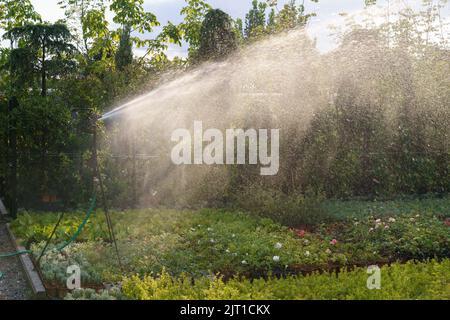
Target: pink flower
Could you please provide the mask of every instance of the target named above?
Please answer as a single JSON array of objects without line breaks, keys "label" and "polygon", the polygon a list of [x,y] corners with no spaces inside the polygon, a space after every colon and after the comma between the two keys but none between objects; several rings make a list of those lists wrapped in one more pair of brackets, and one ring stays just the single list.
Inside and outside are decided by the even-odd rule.
[{"label": "pink flower", "polygon": [[445,224],[446,225],[450,227],[450,219],[449,219],[444,222]]},{"label": "pink flower", "polygon": [[302,238],[306,235],[306,231],[304,230],[295,229],[294,231],[295,233],[298,237]]},{"label": "pink flower", "polygon": [[332,245],[335,245],[339,242],[335,239],[334,239],[330,241],[331,246]]}]

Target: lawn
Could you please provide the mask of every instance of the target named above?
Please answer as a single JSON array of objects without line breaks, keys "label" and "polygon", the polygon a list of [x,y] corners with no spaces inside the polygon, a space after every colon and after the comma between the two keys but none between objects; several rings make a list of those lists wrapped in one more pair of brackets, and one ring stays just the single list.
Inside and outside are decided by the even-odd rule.
[{"label": "lawn", "polygon": [[[450,298],[450,234],[449,229],[450,199],[403,200],[386,202],[327,202],[324,207],[334,217],[333,221],[299,229],[284,227],[270,220],[257,217],[246,213],[212,209],[193,211],[159,210],[151,209],[112,213],[123,266],[119,267],[113,246],[109,243],[104,216],[99,210],[94,214],[76,243],[59,252],[52,250],[41,260],[40,268],[47,286],[52,294],[62,297],[66,294],[67,267],[75,264],[81,267],[83,288],[94,288],[65,296],[70,299],[90,298],[175,299],[253,298],[268,299],[391,299]],[[15,235],[37,256],[51,232],[58,215],[54,213],[23,213],[11,224]],[[66,216],[57,232],[52,248],[69,239],[82,221],[83,213],[73,213]],[[371,291],[366,288],[367,267],[371,265],[379,265],[382,269],[383,285],[381,290]],[[113,290],[99,291],[106,286]]]}]

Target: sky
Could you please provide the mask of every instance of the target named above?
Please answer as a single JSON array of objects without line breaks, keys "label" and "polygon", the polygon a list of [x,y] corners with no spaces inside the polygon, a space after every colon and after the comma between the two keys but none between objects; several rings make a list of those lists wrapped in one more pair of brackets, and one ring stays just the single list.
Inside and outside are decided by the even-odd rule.
[{"label": "sky", "polygon": [[[307,0],[305,0],[307,11],[316,12],[317,16],[310,23],[308,31],[312,38],[316,39],[319,50],[323,52],[327,52],[336,46],[336,41],[331,35],[330,26],[341,26],[345,24],[345,20],[352,16],[356,16],[361,17],[363,12],[367,14],[385,12],[387,7],[388,0],[379,0],[379,5],[366,10],[364,10],[364,0],[321,0],[317,3]],[[181,9],[185,4],[185,0],[145,0],[145,10],[155,13],[162,26],[169,21],[176,23],[180,22],[182,18],[179,13]],[[251,6],[251,0],[209,0],[208,2],[215,8],[219,8],[231,15],[234,18],[244,18]],[[52,22],[64,18],[64,12],[57,4],[59,0],[31,0],[37,12],[40,13],[44,20]],[[168,53],[168,57],[179,56],[186,56],[186,47],[170,46]],[[402,6],[409,5],[407,6],[418,7],[422,0],[401,0]],[[278,8],[282,8],[283,5],[291,0],[278,0]],[[448,5],[444,14],[447,20],[450,16],[450,10]],[[138,55],[143,54],[144,50],[135,52]],[[144,36],[151,38],[152,34]],[[341,13],[346,13],[346,16],[342,16]],[[113,19],[110,15],[109,19]]]}]

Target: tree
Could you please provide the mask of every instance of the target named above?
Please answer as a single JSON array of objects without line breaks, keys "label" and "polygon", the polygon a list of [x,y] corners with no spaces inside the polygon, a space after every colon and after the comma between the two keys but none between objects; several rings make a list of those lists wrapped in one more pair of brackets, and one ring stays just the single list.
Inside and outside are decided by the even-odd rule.
[{"label": "tree", "polygon": [[[304,2],[297,6],[296,0],[292,0],[287,4],[285,4],[278,14],[276,18],[276,27],[277,31],[282,31],[292,29],[298,27],[304,27],[308,22],[311,18],[315,16],[315,13],[306,13],[306,7]],[[318,2],[318,0],[311,0],[311,2]]]},{"label": "tree", "polygon": [[[19,63],[28,60],[28,55],[23,52],[18,52],[14,55],[11,50],[3,50],[1,55],[2,67],[8,67],[2,70],[9,74],[9,78],[0,76],[0,89],[5,89],[4,91],[9,93],[7,104],[6,129],[5,140],[7,147],[7,153],[5,176],[7,177],[7,203],[12,217],[16,217],[18,205],[17,200],[18,189],[17,180],[17,140],[15,111],[19,103],[16,95],[19,90],[20,84],[24,82],[25,72],[15,72],[13,62],[19,67],[22,65]],[[8,0],[0,0],[0,30],[10,31],[12,28],[19,27],[31,22],[39,21],[40,17],[29,0],[20,1]],[[11,38],[10,45],[12,49],[13,42]]]},{"label": "tree", "polygon": [[216,59],[223,58],[237,48],[237,39],[233,22],[230,16],[224,12],[218,9],[209,11],[204,20],[200,31],[201,39],[199,50],[199,57],[203,60]]},{"label": "tree", "polygon": [[41,83],[41,95],[46,96],[48,91],[47,84],[47,80],[49,76],[54,76],[59,75],[65,71],[73,62],[70,56],[77,50],[70,42],[72,41],[72,35],[65,25],[57,23],[58,24],[32,24],[14,28],[9,31],[4,37],[15,41],[19,41],[19,46],[21,50],[27,50],[29,54],[34,57],[33,68],[40,75]]},{"label": "tree", "polygon": [[267,25],[269,32],[272,32],[276,27],[276,15],[275,10],[276,9],[272,8],[269,14]]},{"label": "tree", "polygon": [[247,14],[245,20],[245,28],[244,32],[246,37],[249,38],[255,36],[264,32],[266,24],[266,15],[267,3],[263,2],[258,2],[258,0],[252,0],[252,8]]},{"label": "tree", "polygon": [[119,47],[116,53],[115,57],[116,67],[118,70],[122,70],[127,66],[131,64],[133,60],[132,43],[130,37],[130,31],[131,31],[129,26],[125,26],[120,35],[120,40]]},{"label": "tree", "polygon": [[207,2],[200,0],[185,0],[187,4],[179,13],[184,16],[183,22],[177,25],[170,22],[168,24],[163,30],[162,37],[163,38],[169,41],[180,45],[183,40],[189,44],[189,48],[188,50],[190,58],[195,60],[200,46],[201,38],[201,33],[202,23],[207,13],[211,10],[211,6]]},{"label": "tree", "polygon": [[244,38],[244,33],[243,20],[239,18],[235,20],[235,29],[239,39],[241,42]]},{"label": "tree", "polygon": [[145,11],[143,5],[145,0],[113,0],[110,8],[115,14],[113,21],[118,24],[122,26],[129,26],[131,29],[131,33],[136,31],[141,33],[146,32],[151,32],[155,26],[158,26],[159,24],[156,17],[153,13]]},{"label": "tree", "polygon": [[135,32],[141,33],[148,32],[152,32],[154,27],[160,25],[156,17],[153,13],[145,11],[143,5],[145,0],[113,0],[110,8],[115,14],[113,21],[116,23],[121,25],[121,29],[114,33],[119,42],[119,50],[116,55],[116,62],[119,62],[118,68],[121,69],[127,65],[131,64],[132,60],[132,47],[134,43],[138,47],[142,47],[147,46],[149,52],[153,50],[158,50],[162,47],[158,40],[143,40],[137,37],[130,36]]},{"label": "tree", "polygon": [[109,35],[108,24],[105,13],[106,9],[105,4],[105,0],[61,0],[58,3],[65,12],[66,17],[69,28],[73,34],[81,37],[78,42],[79,50],[83,52],[88,59],[94,45]]},{"label": "tree", "polygon": [[39,14],[35,11],[33,6],[29,0],[18,1],[14,0],[0,0],[0,29],[8,31],[15,27],[19,27],[31,22],[40,21],[41,18]]}]

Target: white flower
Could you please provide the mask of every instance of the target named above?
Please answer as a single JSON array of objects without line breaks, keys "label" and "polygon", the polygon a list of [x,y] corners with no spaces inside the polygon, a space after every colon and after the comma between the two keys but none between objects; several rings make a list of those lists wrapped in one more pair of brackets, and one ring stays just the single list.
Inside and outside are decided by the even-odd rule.
[{"label": "white flower", "polygon": [[369,231],[370,232],[374,231],[374,228],[370,228]]},{"label": "white flower", "polygon": [[308,251],[306,251],[305,254],[305,256],[309,257],[310,256],[310,252]]},{"label": "white flower", "polygon": [[389,227],[387,224],[385,227],[386,230],[390,228]]},{"label": "white flower", "polygon": [[396,219],[394,218],[389,218],[388,222],[389,221],[391,223],[397,222],[396,221]]},{"label": "white flower", "polygon": [[245,265],[246,263],[247,265],[247,261],[245,260],[244,259],[241,263]]},{"label": "white flower", "polygon": [[332,252],[329,248],[325,251],[327,254],[331,254]]},{"label": "white flower", "polygon": [[207,231],[213,231],[213,229],[211,228],[207,228]]},{"label": "white flower", "polygon": [[232,234],[232,238],[235,238],[236,235],[234,234]]},{"label": "white flower", "polygon": [[230,250],[228,249],[226,249],[226,253],[230,253]]},{"label": "white flower", "polygon": [[215,240],[214,239],[210,239],[211,244],[212,243],[215,243]]},{"label": "white flower", "polygon": [[309,240],[305,239],[304,242],[305,245],[308,245],[309,244]]},{"label": "white flower", "polygon": [[419,218],[420,216],[420,214],[418,214],[417,213],[416,218]]},{"label": "white flower", "polygon": [[279,262],[280,261],[280,257],[278,256],[274,256],[273,259],[274,262]]},{"label": "white flower", "polygon": [[282,244],[280,243],[276,243],[275,246],[276,249],[281,249],[282,248]]},{"label": "white flower", "polygon": [[380,224],[381,223],[381,219],[377,219],[375,222],[375,223]]}]

